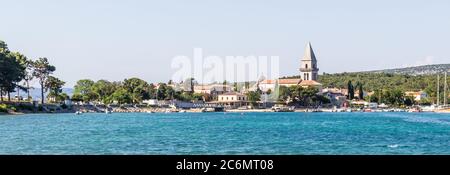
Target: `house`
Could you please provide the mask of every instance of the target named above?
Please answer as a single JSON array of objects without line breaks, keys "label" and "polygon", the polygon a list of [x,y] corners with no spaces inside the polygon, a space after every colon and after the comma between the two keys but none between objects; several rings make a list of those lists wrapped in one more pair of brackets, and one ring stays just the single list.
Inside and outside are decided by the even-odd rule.
[{"label": "house", "polygon": [[194,93],[208,94],[217,95],[223,94],[228,92],[232,92],[232,86],[220,84],[212,84],[210,85],[195,85],[194,88]]},{"label": "house", "polygon": [[[270,89],[272,91],[275,89],[276,85],[288,87],[295,86],[299,85],[302,80],[300,79],[279,79],[275,80],[264,80],[254,86],[258,86],[260,90],[264,91],[262,92],[266,92]],[[254,87],[253,89],[255,89]]]},{"label": "house", "polygon": [[326,88],[321,91],[322,95],[323,95],[329,98],[332,105],[335,106],[339,107],[343,107],[345,102],[347,101],[347,98],[342,90],[343,89],[333,88]]},{"label": "house", "polygon": [[229,92],[227,93],[226,93],[218,95],[218,99],[217,103],[223,105],[227,107],[236,108],[243,106],[248,106],[249,103],[248,102],[247,96],[243,94],[235,92]]},{"label": "house", "polygon": [[407,91],[406,93],[405,91],[405,96],[413,97],[415,101],[421,101],[423,99],[428,98],[428,94],[426,92],[422,91]]},{"label": "house", "polygon": [[322,84],[314,80],[303,80],[299,85],[303,87],[303,88],[314,87],[320,90],[319,91],[319,92],[322,91]]}]

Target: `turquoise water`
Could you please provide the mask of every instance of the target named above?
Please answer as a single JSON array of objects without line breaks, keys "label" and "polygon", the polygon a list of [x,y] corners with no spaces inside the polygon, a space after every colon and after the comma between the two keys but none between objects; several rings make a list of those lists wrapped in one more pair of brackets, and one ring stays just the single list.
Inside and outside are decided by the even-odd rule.
[{"label": "turquoise water", "polygon": [[158,155],[175,154],[305,154],[379,154],[383,155],[400,154],[450,154],[450,114],[420,113],[244,113],[195,113],[173,114],[133,114],[86,114],[80,115],[68,114],[8,116],[0,116],[0,154],[142,154]]}]

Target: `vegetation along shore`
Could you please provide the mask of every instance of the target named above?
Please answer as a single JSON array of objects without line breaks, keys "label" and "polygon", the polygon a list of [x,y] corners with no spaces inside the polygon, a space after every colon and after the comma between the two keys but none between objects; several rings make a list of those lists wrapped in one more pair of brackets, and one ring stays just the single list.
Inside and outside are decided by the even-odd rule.
[{"label": "vegetation along shore", "polygon": [[[208,84],[201,84],[192,78],[177,82],[170,80],[158,83],[151,83],[136,77],[126,79],[122,81],[95,80],[85,79],[79,80],[73,88],[73,94],[67,94],[62,92],[65,82],[52,74],[58,69],[51,64],[47,58],[30,59],[20,53],[9,50],[5,42],[0,41],[0,114],[45,113],[50,113],[119,112],[144,112],[148,113],[161,112],[277,112],[345,112],[360,111],[364,112],[391,111],[408,111],[419,112],[424,111],[449,112],[448,105],[449,100],[448,88],[446,84],[450,79],[446,76],[436,76],[433,71],[428,71],[421,68],[421,73],[415,75],[410,72],[406,74],[380,71],[330,74],[315,75],[316,68],[309,69],[301,68],[306,71],[310,70],[314,74],[304,74],[308,79],[299,76],[285,77],[274,80],[263,80],[251,82],[216,82]],[[38,82],[40,90],[40,99],[33,99],[30,95],[30,81]],[[309,44],[306,52],[313,52]],[[440,69],[444,67],[449,65],[439,65]],[[305,53],[310,56],[315,54]]]}]

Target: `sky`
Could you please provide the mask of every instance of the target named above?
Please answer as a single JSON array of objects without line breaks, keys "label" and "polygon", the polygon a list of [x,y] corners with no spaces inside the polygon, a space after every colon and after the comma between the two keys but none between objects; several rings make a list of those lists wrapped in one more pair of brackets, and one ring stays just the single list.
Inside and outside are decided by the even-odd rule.
[{"label": "sky", "polygon": [[194,48],[202,48],[205,55],[228,56],[280,56],[280,75],[298,75],[299,61],[304,52],[305,45],[310,41],[317,56],[320,72],[332,73],[384,69],[430,64],[450,63],[450,1],[417,0],[337,1],[310,0],[306,1],[269,0],[265,1],[251,0],[203,0],[178,1],[120,0],[71,0],[0,0],[1,8],[0,39],[6,42],[11,50],[20,52],[32,59],[47,57],[56,68],[55,76],[67,82],[65,87],[72,87],[77,80],[87,78],[95,80],[102,79],[117,81],[130,77],[138,77],[150,82],[167,82],[175,71],[171,66],[172,58],[181,55],[192,56]]}]

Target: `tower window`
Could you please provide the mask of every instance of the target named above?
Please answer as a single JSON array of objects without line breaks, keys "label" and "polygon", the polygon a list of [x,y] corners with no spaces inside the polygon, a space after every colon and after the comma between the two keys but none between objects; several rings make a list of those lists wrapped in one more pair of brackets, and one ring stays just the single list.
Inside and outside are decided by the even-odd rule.
[{"label": "tower window", "polygon": [[306,63],[305,68],[308,69],[308,64],[307,65]]}]

